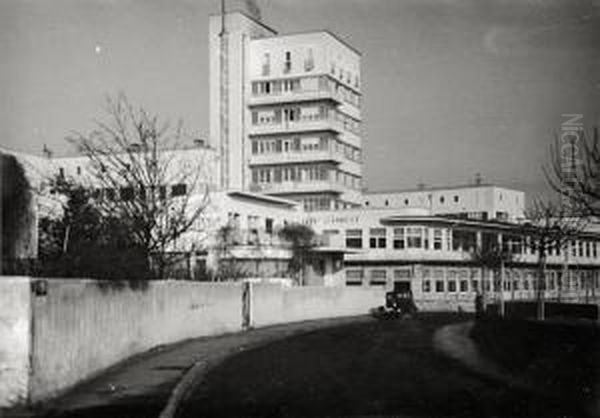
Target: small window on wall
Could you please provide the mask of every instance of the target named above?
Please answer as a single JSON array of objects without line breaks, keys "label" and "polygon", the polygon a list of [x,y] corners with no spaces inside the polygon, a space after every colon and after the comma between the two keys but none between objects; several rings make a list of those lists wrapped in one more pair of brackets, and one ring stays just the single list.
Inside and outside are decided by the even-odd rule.
[{"label": "small window on wall", "polygon": [[387,277],[386,270],[378,269],[371,271],[370,281],[370,285],[375,286],[385,286],[387,283]]},{"label": "small window on wall", "polygon": [[290,51],[286,51],[285,54],[284,69],[284,73],[289,73],[291,70],[292,63],[291,62],[291,53]]},{"label": "small window on wall", "polygon": [[423,280],[422,283],[422,290],[424,293],[428,293],[431,292],[431,284],[430,280]]},{"label": "small window on wall", "polygon": [[346,247],[351,248],[362,248],[362,230],[360,229],[349,229],[347,230],[346,231]]},{"label": "small window on wall", "polygon": [[386,232],[385,228],[370,228],[370,235],[369,244],[370,248],[386,248]]},{"label": "small window on wall", "polygon": [[448,292],[456,292],[456,281],[454,280],[449,280],[448,283]]},{"label": "small window on wall", "polygon": [[436,280],[435,285],[435,290],[437,293],[441,293],[444,292],[444,281],[442,280]]},{"label": "small window on wall", "polygon": [[468,281],[466,280],[461,280],[460,283],[460,292],[468,292]]}]

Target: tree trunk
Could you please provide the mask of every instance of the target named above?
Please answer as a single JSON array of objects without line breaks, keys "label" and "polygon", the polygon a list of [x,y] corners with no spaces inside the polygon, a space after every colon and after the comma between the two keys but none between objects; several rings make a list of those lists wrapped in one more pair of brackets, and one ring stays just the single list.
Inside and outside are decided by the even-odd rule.
[{"label": "tree trunk", "polygon": [[504,262],[502,259],[500,267],[500,284],[499,289],[500,293],[499,302],[499,313],[500,317],[504,317],[505,315],[505,311],[504,290],[504,277],[505,271]]},{"label": "tree trunk", "polygon": [[546,262],[546,254],[542,249],[539,255],[538,283],[536,294],[537,316],[537,320],[545,320],[545,303],[544,299],[545,293],[545,284]]}]

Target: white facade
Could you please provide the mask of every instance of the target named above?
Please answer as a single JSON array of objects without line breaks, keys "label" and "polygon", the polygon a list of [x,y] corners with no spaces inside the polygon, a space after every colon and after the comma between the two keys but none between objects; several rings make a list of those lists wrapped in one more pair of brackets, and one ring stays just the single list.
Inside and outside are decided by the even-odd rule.
[{"label": "white facade", "polygon": [[360,102],[361,94],[360,54],[329,32],[323,31],[279,36],[272,30],[240,12],[225,15],[225,36],[222,30],[223,23],[221,15],[211,17],[210,36],[211,141],[223,153],[222,188],[266,193],[300,201],[307,210],[340,209],[359,205],[362,182],[362,158]]},{"label": "white facade", "polygon": [[524,217],[525,205],[525,193],[521,191],[492,185],[469,185],[454,187],[388,192],[364,193],[362,203],[364,208],[398,208],[415,207],[427,209],[432,215],[459,215],[470,218],[486,220],[493,219],[515,221]]}]

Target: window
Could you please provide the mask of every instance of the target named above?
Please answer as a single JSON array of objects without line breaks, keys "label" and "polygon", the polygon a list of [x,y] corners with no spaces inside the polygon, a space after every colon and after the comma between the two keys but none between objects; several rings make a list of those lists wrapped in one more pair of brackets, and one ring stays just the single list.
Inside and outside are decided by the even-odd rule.
[{"label": "window", "polygon": [[77,175],[81,175],[81,167],[79,166],[77,166],[76,171]]},{"label": "window", "polygon": [[177,184],[173,186],[172,187],[171,193],[173,197],[182,196],[186,195],[187,191],[187,187],[186,184]]},{"label": "window", "polygon": [[267,234],[272,234],[273,232],[273,219],[271,218],[266,218],[265,221],[265,230]]},{"label": "window", "polygon": [[444,291],[444,281],[442,280],[436,280],[435,285],[435,289],[437,293],[445,292]]},{"label": "window", "polygon": [[312,71],[314,68],[314,62],[313,49],[308,47],[307,54],[304,64],[304,69],[307,73],[308,72]]},{"label": "window", "polygon": [[404,232],[404,228],[394,228],[393,233],[394,231],[393,244],[394,249],[404,249],[405,247]]},{"label": "window", "polygon": [[457,203],[459,202],[459,197],[460,196],[456,195],[454,197],[454,202]]},{"label": "window", "polygon": [[423,229],[419,227],[407,227],[406,230],[406,236],[407,234],[406,242],[408,248],[423,248],[423,242],[421,234]]},{"label": "window", "polygon": [[362,248],[362,230],[360,229],[348,229],[350,230],[346,230],[346,247],[351,248]]},{"label": "window", "polygon": [[386,228],[370,228],[370,235],[369,244],[370,248],[386,248]]},{"label": "window", "polygon": [[285,53],[284,72],[285,73],[289,73],[291,70],[291,64],[292,66],[291,59],[291,53],[290,51],[286,51]]},{"label": "window", "polygon": [[449,280],[448,283],[448,292],[456,292],[456,280]]},{"label": "window", "polygon": [[440,203],[443,204],[445,200],[444,196],[441,196],[439,199]]},{"label": "window", "polygon": [[410,279],[412,274],[411,275],[411,270],[410,268],[406,268],[404,269],[398,269],[394,270],[394,279]]},{"label": "window", "polygon": [[159,189],[159,199],[163,200],[166,199],[166,186],[160,186]]},{"label": "window", "polygon": [[443,242],[443,238],[442,229],[437,229],[436,227],[433,232],[434,235],[433,240],[433,249],[436,250],[442,250]]},{"label": "window", "polygon": [[387,277],[386,270],[378,269],[374,270],[372,270],[371,273],[370,285],[374,285],[378,286],[383,285],[385,286],[387,281]]},{"label": "window", "polygon": [[425,293],[427,293],[431,291],[431,284],[430,280],[423,280],[422,283],[422,291]]},{"label": "window", "polygon": [[590,256],[590,243],[591,242],[587,241],[585,243],[585,256],[589,258]]},{"label": "window", "polygon": [[268,76],[270,72],[270,55],[269,53],[265,53],[263,56],[262,71],[262,75],[264,76]]},{"label": "window", "polygon": [[352,269],[350,270],[346,270],[346,285],[349,286],[358,286],[362,285],[362,284],[364,273],[362,269]]},{"label": "window", "polygon": [[468,281],[466,280],[460,280],[459,287],[460,285],[460,292],[468,292]]}]

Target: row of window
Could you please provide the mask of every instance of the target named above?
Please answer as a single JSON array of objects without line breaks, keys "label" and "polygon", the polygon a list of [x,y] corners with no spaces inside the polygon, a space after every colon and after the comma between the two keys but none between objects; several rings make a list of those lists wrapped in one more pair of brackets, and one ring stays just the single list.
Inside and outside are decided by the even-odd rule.
[{"label": "row of window", "polygon": [[[304,56],[300,59],[302,59],[303,70],[306,72],[310,72],[315,68],[313,48],[306,48]],[[284,51],[284,57],[282,71],[285,74],[292,72],[292,66],[294,62],[298,65],[298,60],[292,60],[292,55],[291,51]],[[262,76],[269,76],[271,72],[271,53],[264,53],[262,59],[261,72]]]},{"label": "row of window", "polygon": [[263,184],[291,182],[331,181],[357,190],[361,188],[361,177],[355,175],[344,171],[333,168],[329,165],[325,164],[302,164],[298,165],[291,165],[272,167],[251,168],[252,184]]},{"label": "row of window", "polygon": [[[392,229],[393,235],[391,240],[393,249],[418,248],[440,250],[449,248],[449,245],[444,246],[444,233],[443,229],[437,228],[433,228],[432,235],[432,247],[429,246],[430,240],[429,228],[423,227],[400,227]],[[368,247],[381,249],[388,248],[388,240],[386,228],[369,228],[369,234]],[[363,248],[363,229],[349,229],[345,231],[346,235],[345,244],[347,248]]]},{"label": "row of window", "polygon": [[[314,52],[312,48],[309,47],[304,50],[300,57],[293,56],[291,50],[284,51],[281,70],[285,75],[299,68],[306,72],[310,72],[314,70],[315,66]],[[360,81],[359,76],[337,65],[335,61],[331,61],[330,71],[331,75],[348,84],[353,86],[358,89],[360,85]],[[262,76],[269,76],[272,70],[271,53],[267,52],[263,54],[261,66],[261,72]]]},{"label": "row of window", "polygon": [[[119,188],[96,188],[92,190],[92,198],[98,199],[131,201],[136,198],[145,199],[150,196],[151,191],[147,188],[143,187],[139,188],[129,187],[123,187]],[[170,187],[170,191],[168,186],[160,186],[153,190],[154,192],[159,199],[166,199],[168,196],[173,197],[183,196],[187,194],[187,184],[177,184]]]},{"label": "row of window", "polygon": [[[421,292],[426,293],[433,292],[437,293],[476,292],[480,290],[482,281],[478,278],[456,278],[456,273],[454,277],[450,276],[446,279],[441,278],[435,279],[424,278],[421,282]],[[548,276],[544,282],[545,289],[551,291],[555,290],[560,286],[561,290],[575,290],[593,287],[600,288],[600,277],[583,274],[577,274],[573,272],[569,275],[562,278],[560,272],[549,272]],[[505,291],[520,291],[537,290],[539,283],[533,274],[524,275],[508,274],[504,281],[487,279],[483,281],[484,290],[499,292],[501,287]],[[386,285],[388,280],[387,269],[372,269],[367,282],[362,269],[346,269],[346,284],[350,286],[362,285],[367,283],[373,286]],[[393,271],[393,279],[411,279],[411,271],[407,269]]]},{"label": "row of window", "polygon": [[300,200],[305,211],[332,210],[330,209],[339,210],[348,209],[356,207],[356,204],[350,203],[337,198],[325,196],[311,196],[303,198]]},{"label": "row of window", "polygon": [[337,153],[342,154],[348,159],[354,161],[361,161],[361,149],[348,144],[326,135],[318,137],[306,137],[302,138],[298,137],[279,139],[256,139],[251,141],[251,151],[253,155],[306,152],[331,151]]},{"label": "row of window", "polygon": [[[368,245],[363,242],[363,229],[346,229],[345,234],[345,245],[349,248],[363,248],[366,244],[369,248],[378,249],[392,248],[397,249],[423,249],[453,251],[464,251],[471,252],[477,247],[477,236],[476,232],[442,228],[432,228],[417,226],[391,228],[391,238],[387,228],[369,228]],[[515,254],[535,254],[535,250],[526,238],[505,233],[502,237],[501,243],[503,250]],[[569,244],[571,255],[575,257],[598,258],[598,242],[589,240],[575,240]],[[497,235],[483,233],[484,248],[490,242],[497,242]],[[560,246],[548,249],[548,256],[561,256]]]},{"label": "row of window", "polygon": [[[258,232],[261,228],[261,217],[253,215],[247,215],[247,229],[252,232]],[[240,219],[241,217],[239,213],[235,212],[228,212],[228,223],[233,229],[233,231],[237,231],[241,230]],[[274,218],[264,218],[264,231],[268,234],[273,234],[274,230]],[[286,223],[284,220],[284,226]]]},{"label": "row of window", "polygon": [[253,110],[251,113],[251,121],[254,126],[280,124],[283,122],[306,122],[328,120],[331,115],[335,121],[339,122],[345,130],[352,132],[358,135],[360,132],[360,122],[352,117],[325,105],[311,106],[302,106],[296,105],[271,109]]},{"label": "row of window", "polygon": [[329,92],[346,102],[353,105],[358,108],[360,107],[360,95],[342,84],[324,75],[319,77],[308,77],[252,82],[251,88],[253,96],[276,96],[285,93],[305,93],[321,91]]}]

